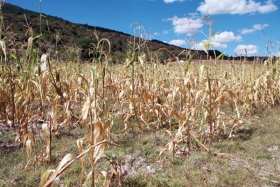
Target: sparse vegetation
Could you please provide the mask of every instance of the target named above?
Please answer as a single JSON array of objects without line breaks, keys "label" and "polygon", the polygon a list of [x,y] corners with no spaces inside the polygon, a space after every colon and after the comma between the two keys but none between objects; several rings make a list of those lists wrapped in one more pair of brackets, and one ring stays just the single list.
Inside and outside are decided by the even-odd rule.
[{"label": "sparse vegetation", "polygon": [[[43,22],[35,27],[28,24],[28,20],[37,17],[29,15],[26,19],[26,39],[20,41],[14,37],[16,29],[6,28],[1,44],[2,58],[0,64],[0,157],[0,186],[156,186],[271,186],[280,184],[279,127],[280,72],[279,58],[264,63],[252,62],[233,63],[219,60],[220,54],[215,54],[214,60],[203,62],[194,60],[195,53],[191,55],[188,50],[175,53],[167,48],[151,49],[147,41],[135,35],[130,41],[119,40],[115,43],[111,43],[110,39],[102,36],[97,30],[87,30],[94,37],[80,39],[70,44],[62,41],[69,36],[81,36],[77,28],[83,26],[75,25],[74,32],[60,28],[56,30],[47,25],[50,34],[40,31]],[[35,45],[35,40],[53,37],[54,46],[42,52],[41,47]],[[125,61],[112,65],[112,52],[114,48]],[[80,48],[85,47],[92,59],[91,63],[82,63],[80,56],[86,55],[87,51]],[[133,23],[135,33],[143,34],[142,27],[137,23]],[[188,61],[184,63],[171,63],[182,55]],[[170,62],[168,66],[158,63],[161,57]],[[66,55],[67,59],[61,60],[58,56],[59,51]],[[50,45],[42,39],[41,44]],[[68,21],[65,25],[73,27]]]}]

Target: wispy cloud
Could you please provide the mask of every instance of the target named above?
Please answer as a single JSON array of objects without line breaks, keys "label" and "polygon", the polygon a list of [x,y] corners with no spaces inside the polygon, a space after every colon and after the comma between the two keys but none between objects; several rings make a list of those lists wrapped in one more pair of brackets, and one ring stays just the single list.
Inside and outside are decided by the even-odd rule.
[{"label": "wispy cloud", "polygon": [[192,18],[196,18],[200,16],[197,12],[193,12],[195,13],[188,13],[188,15]]},{"label": "wispy cloud", "polygon": [[263,28],[270,26],[267,24],[257,24],[253,25],[253,28],[247,29],[249,28],[245,28],[240,31],[241,35],[242,34],[254,33],[255,31],[265,29]]},{"label": "wispy cloud", "polygon": [[259,12],[259,13],[263,14],[275,11],[279,8],[277,6],[273,4],[273,0],[267,0],[265,4],[262,5],[260,2],[257,2],[253,0],[248,0],[250,1],[244,0],[216,0],[204,0],[197,9],[197,10],[201,12],[201,14],[207,15],[228,14],[243,14]]},{"label": "wispy cloud", "polygon": [[179,18],[176,16],[172,17],[174,18],[169,18],[166,20],[171,21],[172,21],[172,25],[174,26],[174,32],[177,34],[188,34],[186,35],[192,34],[194,30],[198,29],[203,27],[203,24],[200,19],[196,18],[198,19],[186,18],[187,17],[182,18]]},{"label": "wispy cloud", "polygon": [[161,32],[165,35],[169,34],[169,31],[168,30],[164,30]]},{"label": "wispy cloud", "polygon": [[184,0],[162,0],[166,3],[174,3],[175,1],[184,2]]},{"label": "wispy cloud", "polygon": [[154,36],[158,36],[161,35],[157,32],[154,32],[153,34]]},{"label": "wispy cloud", "polygon": [[239,45],[234,49],[234,53],[238,55],[257,55],[258,53],[258,46],[250,44],[251,45]]},{"label": "wispy cloud", "polygon": [[185,40],[181,39],[176,39],[178,40],[173,40],[168,43],[170,44],[182,47],[182,46],[187,44],[187,42]]}]

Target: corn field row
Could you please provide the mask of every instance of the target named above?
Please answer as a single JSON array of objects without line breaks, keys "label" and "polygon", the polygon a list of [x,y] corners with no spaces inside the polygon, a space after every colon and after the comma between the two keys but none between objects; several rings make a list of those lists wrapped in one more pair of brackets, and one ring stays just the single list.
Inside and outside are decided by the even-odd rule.
[{"label": "corn field row", "polygon": [[[94,33],[99,42],[93,46],[92,52],[103,54],[99,59],[93,59],[99,63],[86,64],[67,62],[59,62],[56,58],[45,53],[40,59],[32,42],[43,35],[33,36],[32,27],[28,27],[29,38],[26,50],[21,50],[23,55],[19,56],[16,49],[7,49],[4,40],[0,41],[0,53],[1,57],[0,66],[0,124],[15,129],[15,142],[22,142],[27,155],[25,169],[43,164],[52,163],[52,138],[61,132],[74,130],[77,126],[83,126],[84,136],[76,141],[79,155],[74,156],[70,153],[66,155],[58,165],[56,169],[48,170],[41,176],[40,186],[51,186],[57,178],[75,162],[81,162],[80,186],[101,184],[108,187],[114,178],[118,181],[119,186],[122,186],[122,171],[120,163],[106,156],[106,150],[113,146],[122,147],[112,141],[113,130],[116,120],[120,121],[122,125],[122,133],[138,133],[140,138],[147,132],[163,132],[162,136],[168,136],[168,140],[161,148],[158,159],[159,163],[166,152],[173,163],[176,150],[190,154],[194,143],[211,154],[220,155],[208,148],[207,144],[226,137],[230,138],[234,136],[235,130],[244,124],[245,118],[253,115],[255,110],[260,108],[271,107],[279,103],[280,95],[279,59],[273,64],[269,62],[262,64],[249,62],[235,63],[214,61],[203,64],[198,62],[194,64],[190,57],[186,64],[176,64],[172,66],[167,66],[157,63],[156,60],[149,61],[141,50],[147,46],[140,37],[136,42],[136,36],[130,46],[133,52],[124,64],[113,65],[108,62],[110,52],[104,52],[103,46],[108,44],[110,50],[110,42],[106,39],[99,39],[98,35]],[[107,171],[99,171],[98,166],[100,159],[105,157],[111,168]],[[46,146],[40,148],[36,145],[43,140]],[[86,162],[90,163],[91,171],[86,171]],[[136,31],[143,28],[136,24]],[[3,18],[1,15],[0,26],[2,27]],[[60,37],[56,35],[56,43]],[[73,51],[78,53],[79,49]]]},{"label": "corn field row", "polygon": [[[32,165],[49,162],[51,157],[51,138],[58,132],[75,128],[79,124],[83,124],[86,135],[77,141],[77,148],[81,154],[74,158],[68,154],[56,170],[49,170],[42,177],[40,186],[50,186],[57,176],[61,174],[75,161],[80,159],[84,173],[85,155],[90,158],[92,171],[84,174],[83,182],[84,186],[91,178],[94,185],[97,177],[96,171],[98,160],[103,156],[108,144],[119,147],[110,140],[115,119],[120,119],[124,133],[131,130],[142,134],[146,130],[154,131],[165,128],[165,135],[169,135],[169,141],[164,145],[159,153],[159,162],[164,152],[168,151],[173,162],[175,150],[181,150],[190,154],[193,141],[210,153],[216,154],[209,149],[204,144],[216,141],[225,136],[232,137],[236,129],[244,124],[244,118],[249,117],[253,114],[254,110],[263,107],[271,107],[279,102],[280,90],[279,67],[278,61],[274,64],[232,64],[228,63],[222,64],[211,63],[207,64],[176,65],[171,67],[158,64],[132,63],[125,65],[116,65],[110,66],[105,64],[93,65],[86,64],[69,66],[48,59],[43,69],[38,65],[28,65],[19,67],[11,64],[1,66],[0,88],[1,100],[0,111],[2,124],[6,124],[16,129],[15,142],[23,142],[27,155],[26,168]],[[110,179],[114,176],[121,176],[118,164],[109,163],[113,166],[110,172],[101,172],[105,179],[104,185],[110,183]],[[36,150],[36,139],[44,137],[46,146],[43,150]]]}]

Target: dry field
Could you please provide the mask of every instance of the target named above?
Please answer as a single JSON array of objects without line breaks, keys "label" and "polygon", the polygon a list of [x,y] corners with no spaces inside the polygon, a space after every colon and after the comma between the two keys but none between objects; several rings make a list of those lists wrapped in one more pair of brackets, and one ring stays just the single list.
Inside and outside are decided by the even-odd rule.
[{"label": "dry field", "polygon": [[27,64],[21,67],[10,64],[2,64],[0,83],[1,104],[0,139],[0,152],[1,156],[0,167],[0,186],[153,186],[278,186],[280,178],[280,159],[279,142],[280,127],[279,98],[280,94],[279,60],[274,64],[216,62],[179,64],[171,66],[156,64],[137,63],[129,60],[124,65],[96,64],[72,64],[58,63],[54,60],[47,60],[46,68],[41,71],[39,65]]},{"label": "dry field", "polygon": [[[42,187],[53,186],[135,186],[175,186],[280,186],[280,139],[280,118],[279,107],[280,91],[279,58],[273,63],[269,60],[264,63],[223,61],[221,55],[212,60],[202,62],[192,61],[192,54],[185,51],[179,55],[186,55],[187,63],[173,63],[166,65],[159,64],[157,54],[148,50],[144,39],[135,37],[129,45],[131,49],[124,63],[115,65],[110,62],[110,41],[105,38],[100,39],[95,31],[94,35],[98,42],[92,46],[90,52],[96,56],[92,63],[81,63],[79,57],[80,47],[64,47],[69,59],[63,62],[58,59],[57,45],[60,41],[59,31],[55,34],[56,50],[39,57],[39,50],[34,45],[34,41],[43,35],[34,36],[33,29],[29,24],[26,33],[29,38],[27,44],[15,44],[11,32],[7,32],[4,39],[0,40],[0,186],[38,186]],[[204,49],[208,56],[208,48],[213,46],[209,40]],[[0,37],[2,29],[3,16],[0,16]],[[212,23],[210,18],[206,17],[211,31]],[[172,56],[168,50],[160,49],[169,54],[171,62]],[[141,26],[135,25],[142,33]],[[27,47],[15,48],[22,45]]]}]

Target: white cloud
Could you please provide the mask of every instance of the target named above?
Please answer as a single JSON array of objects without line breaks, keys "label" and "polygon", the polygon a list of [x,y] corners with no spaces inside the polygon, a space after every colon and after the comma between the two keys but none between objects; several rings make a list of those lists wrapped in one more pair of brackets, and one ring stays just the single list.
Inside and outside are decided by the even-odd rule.
[{"label": "white cloud", "polygon": [[203,50],[203,46],[206,41],[207,40],[204,40],[198,43],[196,43],[196,46],[192,46],[194,49],[199,50]]},{"label": "white cloud", "polygon": [[173,40],[168,43],[174,45],[178,46],[182,46],[187,44],[187,42],[185,40],[181,39],[176,39],[178,40]]},{"label": "white cloud", "polygon": [[[213,45],[214,49],[222,49],[227,48],[227,44],[226,43],[235,41],[239,41],[243,38],[239,35],[236,36],[233,32],[229,31],[226,31],[216,34],[215,35],[212,39],[211,44]],[[203,40],[196,44],[196,49],[201,50],[203,50],[203,45],[204,47],[205,42],[207,42],[207,40]],[[211,49],[212,49],[212,47],[208,48]]]},{"label": "white cloud", "polygon": [[174,32],[177,34],[186,34],[188,35],[193,33],[194,31],[195,30],[200,28],[203,27],[203,24],[200,19],[194,19],[183,17],[185,18],[179,18],[176,16],[172,17],[174,18],[170,18],[166,19],[173,22],[172,23],[174,27]]},{"label": "white cloud", "polygon": [[172,3],[176,1],[183,2],[185,0],[164,0],[165,3]]},{"label": "white cloud", "polygon": [[[227,44],[226,44],[219,42],[213,41],[211,42],[214,47],[215,50],[216,49],[222,49],[227,48]],[[202,40],[202,41],[196,44],[195,49],[199,50],[203,50],[203,45],[204,47],[205,42],[207,42],[207,40]],[[210,50],[214,49],[211,47],[208,49]]]},{"label": "white cloud", "polygon": [[275,11],[279,8],[273,4],[272,1],[273,0],[268,0],[270,1],[267,1],[266,5],[264,5],[260,7],[259,7],[258,11],[263,14],[268,13],[274,11]]},{"label": "white cloud", "polygon": [[227,48],[227,44],[222,43],[213,41],[212,44],[213,45],[215,49]]},{"label": "white cloud", "polygon": [[267,0],[265,5],[263,5],[259,2],[257,2],[254,0],[248,0],[250,1],[244,0],[204,0],[197,9],[199,11],[203,14],[206,15],[227,14],[242,14],[253,13],[258,12],[262,14],[272,12],[277,10],[278,8],[277,6],[273,4],[272,0]]},{"label": "white cloud", "polygon": [[249,45],[239,45],[234,49],[234,53],[238,55],[244,55],[245,57],[247,51],[247,55],[254,55],[258,54],[258,47],[255,45],[251,45],[251,44]]},{"label": "white cloud", "polygon": [[[242,37],[239,35],[235,36],[233,32],[229,31],[226,31],[222,32],[214,35],[216,36],[212,38],[211,44],[213,45],[214,49],[224,49],[228,47],[229,46],[225,43],[236,41],[238,41],[242,40]],[[195,44],[197,45],[192,47],[199,50],[203,50],[203,47],[206,42],[208,42],[208,40],[203,40]],[[211,45],[209,49],[210,50],[212,50],[213,49]]]},{"label": "white cloud", "polygon": [[256,32],[254,31],[265,29],[263,28],[270,26],[267,24],[262,24],[264,25],[260,24],[254,24],[252,29],[245,28],[240,31],[241,34],[246,34]]},{"label": "white cloud", "polygon": [[239,41],[243,38],[239,35],[235,36],[233,32],[229,31],[225,31],[217,34],[216,33],[213,39],[213,41],[217,42],[221,42],[223,43],[235,41]]}]

